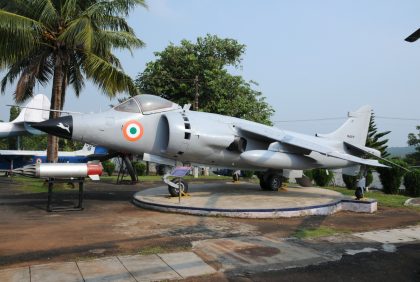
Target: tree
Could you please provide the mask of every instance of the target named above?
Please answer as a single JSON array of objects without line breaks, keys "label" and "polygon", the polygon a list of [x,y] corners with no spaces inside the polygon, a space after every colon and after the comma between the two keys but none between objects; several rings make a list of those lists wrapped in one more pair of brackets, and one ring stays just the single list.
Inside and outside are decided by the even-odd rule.
[{"label": "tree", "polygon": [[271,125],[270,118],[273,112],[272,108],[266,103],[262,93],[251,88],[256,82],[247,82],[240,76],[230,74],[226,68],[230,67],[239,68],[246,45],[239,44],[235,39],[223,39],[209,34],[205,38],[199,37],[195,43],[183,39],[178,47],[171,44],[161,52],[155,52],[156,60],[148,63],[144,72],[140,73],[136,80],[136,84],[141,92],[156,94],[182,105],[189,103],[194,105],[194,109],[242,118]]},{"label": "tree", "polygon": [[351,189],[355,190],[357,187],[358,180],[358,176],[349,175],[343,174],[342,176],[343,182],[344,182],[347,189]]},{"label": "tree", "polygon": [[399,188],[401,185],[402,178],[407,171],[401,167],[407,168],[407,163],[400,159],[388,159],[392,162],[400,166],[393,166],[389,168],[387,167],[378,167],[377,169],[381,183],[382,184],[384,193],[389,194],[399,194]]},{"label": "tree", "polygon": [[419,132],[417,134],[411,133],[409,133],[407,142],[409,146],[414,146],[415,148],[415,152],[411,154],[408,154],[406,158],[407,162],[413,165],[420,165],[420,126],[416,126],[416,128]]},{"label": "tree", "polygon": [[[51,110],[62,110],[64,104],[67,87],[71,85],[77,97],[83,88],[85,78],[92,80],[106,95],[113,97],[119,92],[127,92],[133,95],[138,93],[131,78],[123,72],[120,62],[112,52],[114,48],[131,50],[143,46],[143,42],[135,36],[133,29],[128,25],[125,19],[133,8],[138,5],[145,6],[144,0],[117,0],[109,1],[87,0],[0,0],[0,68],[7,71],[1,83],[1,90],[3,95],[7,84],[17,81],[16,89],[14,94],[16,102],[22,102],[32,96],[32,92],[36,82],[45,85],[52,79]],[[57,161],[58,137],[48,136],[48,161]],[[52,111],[49,118],[55,118],[59,116],[58,112]]]},{"label": "tree", "polygon": [[[378,132],[377,127],[375,121],[375,117],[372,113],[370,120],[368,132],[366,142],[366,146],[381,151],[381,157],[387,157],[390,155],[387,151],[388,146],[387,145],[388,139],[380,140],[391,132],[391,131]],[[345,184],[348,189],[355,189],[360,175],[355,176],[351,176],[342,174],[342,177]],[[366,186],[369,186],[372,182],[373,178],[371,169],[368,168],[366,179]]]},{"label": "tree", "polygon": [[412,170],[404,175],[404,185],[406,189],[406,194],[412,197],[420,197],[420,170]]},{"label": "tree", "polygon": [[334,177],[334,175],[332,171],[330,170],[318,168],[312,170],[312,176],[314,180],[317,185],[323,187],[327,185],[331,182]]},{"label": "tree", "polygon": [[[9,150],[14,150],[18,149],[18,138],[20,137],[10,137],[7,139],[8,145],[9,146],[7,146]],[[18,107],[12,106],[10,109],[9,122],[10,120],[10,122],[14,120],[19,116],[20,110]]]},{"label": "tree", "polygon": [[373,113],[370,120],[370,121],[367,139],[366,142],[366,146],[380,151],[381,153],[381,157],[386,157],[390,155],[387,151],[387,145],[388,139],[379,140],[381,139],[390,133],[392,131],[377,132],[377,127],[375,121],[375,117]]}]

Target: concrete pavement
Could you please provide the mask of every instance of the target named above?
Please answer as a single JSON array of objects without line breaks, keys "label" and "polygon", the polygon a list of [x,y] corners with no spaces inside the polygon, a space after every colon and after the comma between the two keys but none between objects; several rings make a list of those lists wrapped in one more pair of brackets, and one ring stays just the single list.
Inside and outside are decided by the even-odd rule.
[{"label": "concrete pavement", "polygon": [[368,199],[357,201],[352,198],[332,190],[313,187],[288,187],[287,190],[282,190],[278,192],[268,191],[261,191],[259,185],[250,183],[237,183],[227,182],[220,183],[194,184],[190,185],[189,193],[190,197],[183,197],[180,202],[178,197],[168,197],[167,186],[156,187],[137,192],[133,198],[133,203],[143,208],[169,212],[174,212],[188,214],[221,216],[243,218],[275,218],[290,217],[312,215],[328,215],[342,210],[355,212],[370,213],[377,211],[377,201]]},{"label": "concrete pavement", "polygon": [[51,281],[58,282],[77,282],[116,281],[125,282],[148,281],[155,281],[179,279],[210,274],[217,272],[194,253],[190,252],[180,252],[178,253],[163,254],[140,256],[142,255],[118,256],[83,261],[71,262],[54,263],[11,269],[0,270],[0,281],[5,282],[47,282]]},{"label": "concrete pavement", "polygon": [[54,263],[17,268],[0,270],[0,281],[28,281],[32,282],[41,281],[73,281],[150,281],[173,280],[206,275],[222,272],[229,276],[244,273],[253,273],[294,268],[340,260],[343,255],[354,255],[359,253],[376,251],[395,252],[400,243],[420,242],[420,225],[403,228],[348,234],[344,234],[312,239],[280,238],[273,238],[265,236],[244,236],[203,240],[196,241],[193,245],[193,252],[181,252],[164,254],[115,256],[89,260],[73,262]]}]

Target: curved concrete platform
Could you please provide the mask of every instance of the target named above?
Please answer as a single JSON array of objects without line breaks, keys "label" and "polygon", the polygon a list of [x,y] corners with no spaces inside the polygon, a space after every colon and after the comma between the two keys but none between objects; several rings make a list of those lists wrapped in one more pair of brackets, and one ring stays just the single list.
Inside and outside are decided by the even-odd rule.
[{"label": "curved concrete platform", "polygon": [[190,197],[183,197],[180,204],[178,197],[169,197],[167,186],[163,186],[152,188],[136,193],[133,200],[134,204],[144,208],[170,212],[174,212],[198,215],[205,215],[235,217],[246,218],[271,218],[288,217],[310,215],[328,215],[341,210],[351,210],[365,212],[371,212],[376,211],[375,207],[372,211],[372,204],[376,207],[376,201],[356,201],[346,198],[340,193],[331,190],[311,187],[287,188],[287,191],[262,191],[259,186],[255,184],[245,183],[236,184],[230,183],[213,183],[209,184],[189,184],[189,191]]}]

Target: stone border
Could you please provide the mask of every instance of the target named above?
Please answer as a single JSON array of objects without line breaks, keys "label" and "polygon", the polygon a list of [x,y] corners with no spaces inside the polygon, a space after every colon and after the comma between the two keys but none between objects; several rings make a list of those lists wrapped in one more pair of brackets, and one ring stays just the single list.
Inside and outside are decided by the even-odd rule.
[{"label": "stone border", "polygon": [[311,215],[329,215],[342,210],[347,211],[367,213],[372,213],[377,211],[377,201],[369,199],[365,200],[342,199],[335,202],[322,205],[288,208],[258,209],[223,209],[198,207],[180,206],[155,203],[136,198],[136,197],[139,192],[133,196],[133,203],[137,206],[144,208],[166,212],[170,212],[206,216],[219,216],[241,218],[284,218]]},{"label": "stone border", "polygon": [[407,199],[404,203],[404,206],[407,206],[420,207],[420,204],[416,203],[412,203],[417,199],[419,198],[409,198],[411,199]]}]

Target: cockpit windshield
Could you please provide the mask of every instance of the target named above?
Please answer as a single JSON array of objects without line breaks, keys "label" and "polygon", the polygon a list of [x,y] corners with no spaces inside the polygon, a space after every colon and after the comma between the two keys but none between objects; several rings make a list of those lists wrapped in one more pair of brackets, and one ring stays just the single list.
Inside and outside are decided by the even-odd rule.
[{"label": "cockpit windshield", "polygon": [[151,95],[147,94],[141,94],[143,95],[138,95],[133,98],[139,103],[143,113],[147,113],[159,111],[167,109],[172,109],[176,104],[172,103],[172,102],[158,96]]},{"label": "cockpit windshield", "polygon": [[142,94],[134,97],[122,103],[114,108],[114,110],[119,111],[125,112],[138,113],[142,112],[143,114],[147,114],[175,109],[179,107],[178,105],[158,96],[146,94]]},{"label": "cockpit windshield", "polygon": [[114,110],[123,112],[140,113],[140,111],[139,107],[134,98],[130,98],[130,99],[122,103],[114,108]]}]

